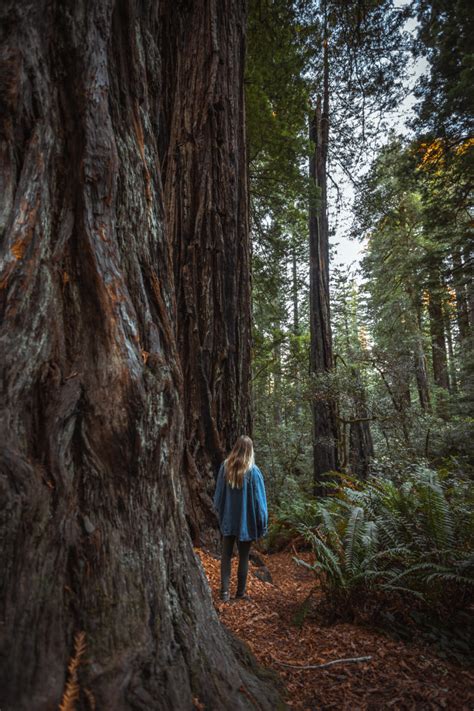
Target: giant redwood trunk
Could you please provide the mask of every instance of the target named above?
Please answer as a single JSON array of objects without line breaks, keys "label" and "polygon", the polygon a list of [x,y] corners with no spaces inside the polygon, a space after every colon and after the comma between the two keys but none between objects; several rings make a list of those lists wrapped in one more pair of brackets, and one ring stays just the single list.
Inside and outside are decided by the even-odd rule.
[{"label": "giant redwood trunk", "polygon": [[172,242],[177,306],[177,344],[184,377],[185,446],[183,466],[188,485],[187,514],[194,540],[208,540],[214,524],[211,499],[215,486],[214,473],[239,434],[251,434],[249,385],[250,381],[250,336],[249,244],[244,115],[244,3],[230,0],[187,3],[165,0],[161,33],[163,52],[163,121],[161,151],[165,197],[166,230]]},{"label": "giant redwood trunk", "polygon": [[[329,125],[328,43],[324,44],[324,88],[322,101],[319,97],[314,117],[310,124],[310,139],[314,144],[314,152],[310,161],[310,175],[311,183],[317,193],[310,202],[309,219],[310,263],[310,317],[311,345],[310,362],[311,372],[317,375],[330,372],[333,367],[332,338],[330,319],[329,290],[329,241],[327,211],[327,181],[326,177]],[[315,398],[313,405],[313,462],[314,494],[321,495],[326,492],[321,479],[323,474],[337,468],[337,424],[335,403],[330,396],[323,395]]]},{"label": "giant redwood trunk", "polygon": [[[179,233],[170,233],[165,211],[157,134],[167,141],[159,106],[179,74],[177,66],[162,72],[167,57],[160,56],[159,37],[171,9],[152,0],[65,0],[3,1],[0,12],[1,151],[0,174],[0,360],[1,364],[0,431],[1,516],[0,521],[0,707],[5,711],[56,709],[64,693],[69,659],[78,663],[78,688],[67,687],[79,694],[78,709],[191,709],[202,704],[211,709],[276,708],[275,693],[254,675],[247,658],[219,624],[203,572],[194,554],[183,505],[185,482],[181,475],[183,451],[194,457],[185,440],[190,362],[183,347],[183,325],[176,331],[176,321],[182,312],[183,284],[176,290],[173,260],[179,244]],[[243,26],[240,0],[229,0],[221,21],[211,27],[219,66],[227,67],[233,82],[241,76]],[[225,331],[229,292],[223,275],[212,320],[202,303],[201,330],[209,318],[214,332],[220,319]],[[241,136],[242,117],[231,109],[233,86],[220,112],[233,115],[233,129]],[[225,203],[226,221],[243,220],[235,202]],[[245,338],[237,321],[229,351]],[[211,82],[209,67],[201,63],[196,79]],[[234,50],[235,74],[229,68],[229,43],[240,40]],[[226,256],[214,255],[216,272],[223,269]],[[184,29],[175,27],[186,59]],[[195,3],[208,18],[208,2]],[[210,365],[203,340],[204,373]],[[224,153],[233,137],[223,133]],[[207,177],[207,191],[219,176]],[[245,371],[238,371],[245,393]]]}]

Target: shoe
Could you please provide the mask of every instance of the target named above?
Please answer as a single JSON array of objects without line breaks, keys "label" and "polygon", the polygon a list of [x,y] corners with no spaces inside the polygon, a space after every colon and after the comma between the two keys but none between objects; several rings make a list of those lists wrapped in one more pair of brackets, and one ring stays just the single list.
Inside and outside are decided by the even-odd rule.
[{"label": "shoe", "polygon": [[222,592],[221,590],[220,595],[220,600],[227,602],[230,601],[230,594],[228,591]]},{"label": "shoe", "polygon": [[235,599],[238,600],[244,600],[248,601],[252,599],[250,596],[244,593],[245,594],[239,595],[241,594],[236,594]]}]

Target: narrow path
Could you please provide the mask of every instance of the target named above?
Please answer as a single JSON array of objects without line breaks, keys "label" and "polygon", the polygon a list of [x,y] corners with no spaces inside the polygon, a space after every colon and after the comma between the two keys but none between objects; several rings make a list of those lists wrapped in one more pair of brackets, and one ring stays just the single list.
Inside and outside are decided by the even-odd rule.
[{"label": "narrow path", "polygon": [[[287,690],[286,704],[296,711],[323,711],[330,709],[359,711],[448,709],[452,711],[472,711],[474,707],[474,672],[442,659],[423,647],[393,640],[382,633],[347,623],[322,627],[308,616],[300,627],[294,624],[294,616],[315,584],[311,572],[297,566],[289,553],[261,556],[273,576],[273,584],[263,582],[250,573],[258,568],[250,567],[247,590],[252,600],[223,603],[219,600],[220,562],[201,549],[195,549],[201,560],[209,580],[215,606],[222,622],[247,644],[262,665],[276,669]],[[282,663],[298,666],[321,664],[333,660],[369,656],[372,660],[365,662],[337,664],[325,669],[302,670],[284,667]],[[231,595],[235,595],[237,560],[232,560],[232,580]]]}]

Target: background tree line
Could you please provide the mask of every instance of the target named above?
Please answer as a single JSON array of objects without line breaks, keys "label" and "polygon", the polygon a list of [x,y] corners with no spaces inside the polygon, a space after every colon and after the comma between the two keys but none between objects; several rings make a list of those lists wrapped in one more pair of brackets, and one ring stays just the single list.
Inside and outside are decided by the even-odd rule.
[{"label": "background tree line", "polygon": [[[253,252],[253,393],[255,432],[264,471],[268,473],[273,523],[267,548],[303,544],[314,550],[313,563],[294,558],[313,571],[325,596],[325,620],[370,618],[398,634],[411,636],[414,627],[452,655],[467,655],[474,635],[467,610],[474,590],[472,547],[474,532],[472,472],[473,375],[472,102],[473,61],[468,47],[472,21],[466,3],[412,2],[400,7],[391,2],[339,3],[323,0],[317,3],[253,3],[248,70],[249,143],[260,147],[250,163]],[[351,209],[350,236],[365,245],[360,267],[331,263],[331,244],[340,209],[346,210]],[[425,57],[428,69],[411,90],[406,77],[414,58]],[[278,52],[264,57],[252,52],[252,31],[276,46]],[[395,110],[412,92],[417,100],[409,128]],[[273,122],[277,139],[267,142],[257,126]],[[353,204],[343,193],[350,186],[354,192]],[[451,627],[444,625],[448,609]],[[407,30],[410,18],[416,29]]]},{"label": "background tree line", "polygon": [[[409,3],[402,8],[379,2],[364,6],[335,3],[257,3],[252,3],[246,85],[251,198],[254,338],[253,387],[255,429],[272,483],[275,503],[293,489],[314,491],[323,472],[334,468],[364,477],[377,460],[397,460],[400,451],[409,459],[426,458],[438,462],[451,456],[469,458],[469,410],[472,392],[472,192],[471,88],[467,78],[473,70],[467,53],[468,11],[462,4]],[[351,267],[328,265],[328,235],[335,226],[339,197],[336,176],[340,165],[356,189],[351,236],[367,246],[358,276]],[[426,55],[431,72],[414,87],[418,99],[410,133],[398,134],[388,123],[389,114],[408,92],[404,80],[412,55]],[[326,242],[324,273],[316,287],[325,291],[331,312],[323,315],[313,305],[311,244]],[[326,104],[326,143],[309,131]],[[328,185],[321,185],[321,176],[309,176],[309,159],[322,162]],[[329,217],[329,224],[315,236],[311,227],[311,214]],[[408,17],[417,17],[415,36],[406,31]],[[332,466],[316,467],[332,447]],[[314,432],[322,418],[326,420],[326,434]]]}]

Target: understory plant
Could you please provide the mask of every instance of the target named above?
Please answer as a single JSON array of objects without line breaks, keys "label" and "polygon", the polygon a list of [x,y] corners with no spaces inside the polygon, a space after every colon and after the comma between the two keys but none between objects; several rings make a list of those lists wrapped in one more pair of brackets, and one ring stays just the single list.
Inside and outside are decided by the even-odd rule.
[{"label": "understory plant", "polygon": [[474,557],[473,550],[474,526],[472,486],[467,481],[443,479],[438,473],[422,465],[416,465],[394,479],[371,476],[365,483],[343,475],[339,484],[334,486],[333,495],[322,499],[289,504],[282,513],[286,526],[311,545],[315,560],[309,563],[296,556],[294,561],[314,572],[326,597],[334,606],[349,605],[371,593],[401,594],[414,597],[432,608],[446,607],[462,609],[472,600],[474,589]]}]

